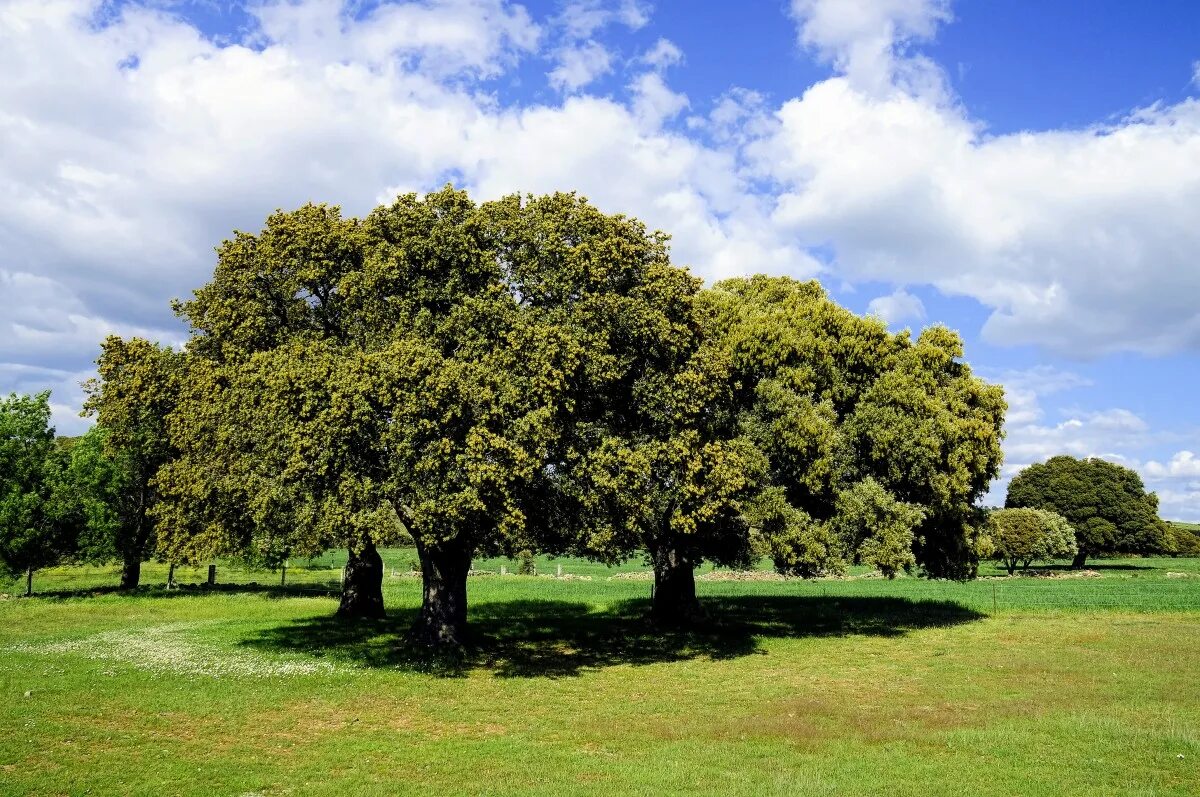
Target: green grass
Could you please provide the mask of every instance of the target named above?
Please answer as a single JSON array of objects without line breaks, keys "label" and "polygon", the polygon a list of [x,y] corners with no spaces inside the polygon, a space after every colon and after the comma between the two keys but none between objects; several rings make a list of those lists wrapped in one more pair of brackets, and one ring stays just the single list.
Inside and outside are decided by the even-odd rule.
[{"label": "green grass", "polygon": [[[644,624],[649,582],[607,579],[608,571],[573,560],[538,563],[592,579],[480,576],[469,582],[474,643],[461,661],[432,663],[397,643],[419,600],[419,581],[398,575],[385,580],[389,620],[345,625],[331,620],[334,598],[316,591],[336,582],[340,562],[333,558],[288,570],[297,591],[268,588],[279,576],[222,566],[217,579],[265,586],[165,592],[155,586],[129,596],[103,590],[117,575],[102,569],[60,569],[38,574],[42,597],[0,599],[0,794],[270,795],[407,794],[630,794],[1149,795],[1195,795],[1200,774],[1200,560],[1132,559],[1093,563],[1099,577],[985,578],[965,584],[917,580],[701,581],[698,588],[715,622],[703,632],[656,634]],[[147,566],[146,584],[162,583],[166,571]],[[403,564],[407,551],[391,551],[386,560]],[[200,570],[179,576],[203,581]]]}]

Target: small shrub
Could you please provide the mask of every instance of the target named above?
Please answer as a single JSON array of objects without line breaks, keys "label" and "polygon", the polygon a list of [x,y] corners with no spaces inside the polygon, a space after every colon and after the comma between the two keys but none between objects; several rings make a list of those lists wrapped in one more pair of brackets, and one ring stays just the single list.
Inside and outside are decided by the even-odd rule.
[{"label": "small shrub", "polygon": [[517,555],[517,566],[516,571],[518,575],[536,575],[537,571],[535,559],[533,553],[528,550],[522,550]]}]

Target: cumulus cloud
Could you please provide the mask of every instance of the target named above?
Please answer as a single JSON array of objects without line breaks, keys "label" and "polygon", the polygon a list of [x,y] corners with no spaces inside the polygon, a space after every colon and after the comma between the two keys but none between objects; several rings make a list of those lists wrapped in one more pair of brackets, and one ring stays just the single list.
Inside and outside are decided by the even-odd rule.
[{"label": "cumulus cloud", "polygon": [[648,51],[641,56],[640,60],[655,69],[661,71],[669,67],[680,64],[683,60],[683,53],[677,45],[665,38],[659,38],[655,45]]},{"label": "cumulus cloud", "polygon": [[926,316],[925,306],[920,298],[901,289],[887,295],[876,297],[869,302],[867,310],[869,314],[877,316],[889,325],[894,325],[908,321],[918,322],[924,320]]},{"label": "cumulus cloud", "polygon": [[885,93],[897,80],[912,81],[917,78],[937,80],[936,67],[918,56],[906,56],[905,49],[909,44],[932,38],[939,25],[951,19],[949,0],[792,0],[791,10],[798,23],[800,43],[814,49],[848,77],[857,89]]},{"label": "cumulus cloud", "polygon": [[608,49],[592,40],[580,44],[572,45],[562,49],[558,55],[558,65],[548,74],[549,84],[561,91],[575,91],[591,83],[612,70],[612,56]]},{"label": "cumulus cloud", "polygon": [[615,5],[597,0],[574,0],[566,4],[556,19],[556,26],[562,33],[562,40],[552,53],[556,66],[547,75],[551,86],[561,92],[574,92],[588,85],[612,71],[615,57],[610,49],[595,40],[595,36],[611,25],[620,25],[633,30],[641,29],[649,20],[649,9],[635,0],[625,0]]},{"label": "cumulus cloud", "polygon": [[782,104],[777,132],[755,143],[763,174],[783,183],[775,219],[806,245],[832,248],[839,274],[847,279],[932,284],[945,294],[972,297],[993,311],[982,331],[987,339],[1002,344],[1038,344],[1070,356],[1096,356],[1115,351],[1158,353],[1200,347],[1200,310],[1191,299],[1200,289],[1200,229],[1190,219],[1200,197],[1200,104],[1193,100],[1136,110],[1117,122],[1083,129],[992,135],[947,93],[935,67],[903,46],[930,35],[947,16],[946,3],[914,0],[837,3],[820,0],[794,3],[802,41],[819,48],[842,72]]},{"label": "cumulus cloud", "polygon": [[[358,214],[402,191],[433,189],[451,177],[485,199],[519,191],[578,190],[608,210],[631,213],[675,234],[675,256],[709,277],[764,270],[812,276],[820,266],[771,224],[772,200],[751,192],[738,147],[693,140],[663,127],[689,104],[654,71],[632,75],[626,99],[576,96],[553,105],[500,106],[482,82],[547,44],[547,33],[522,8],[497,0],[445,0],[384,4],[354,15],[357,4],[320,0],[254,5],[255,27],[240,41],[214,41],[166,6],[131,3],[116,7],[94,0],[11,0],[0,9],[0,184],[0,363],[49,367],[73,374],[87,368],[106,333],[139,334],[171,343],[183,336],[167,300],[186,295],[212,272],[212,247],[235,229],[257,229],[269,211],[316,200],[338,203]],[[600,25],[639,26],[645,7],[631,3],[604,8]],[[573,31],[596,32],[576,16]]]},{"label": "cumulus cloud", "polygon": [[1145,471],[1148,477],[1156,479],[1169,478],[1181,478],[1200,479],[1200,459],[1191,450],[1181,450],[1174,454],[1168,462],[1162,463],[1152,460],[1145,463]]}]

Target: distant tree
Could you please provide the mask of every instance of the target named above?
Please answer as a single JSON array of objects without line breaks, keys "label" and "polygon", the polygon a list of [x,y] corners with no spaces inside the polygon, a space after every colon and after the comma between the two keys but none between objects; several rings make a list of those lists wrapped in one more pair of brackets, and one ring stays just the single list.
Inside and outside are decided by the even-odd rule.
[{"label": "distant tree", "polygon": [[57,445],[54,430],[50,423],[49,391],[32,396],[11,395],[0,399],[0,572],[10,578],[23,573],[26,577],[26,595],[31,594],[33,574],[38,569],[56,564],[74,551],[74,529],[56,500],[55,485],[60,482],[67,456],[65,447]]},{"label": "distant tree", "polygon": [[1010,575],[1014,573],[1018,566],[1028,569],[1033,562],[1076,555],[1077,549],[1075,532],[1064,517],[1051,511],[1025,508],[997,509],[989,513],[986,532],[990,540],[993,556],[1004,563]]},{"label": "distant tree", "polygon": [[1194,525],[1177,523],[1168,521],[1167,545],[1169,546],[1164,552],[1177,556],[1190,557],[1200,557],[1200,528]]},{"label": "distant tree", "polygon": [[84,438],[72,458],[71,469],[81,504],[87,507],[83,554],[92,559],[118,559],[122,564],[121,589],[132,589],[139,586],[141,564],[157,546],[154,510],[159,495],[154,481],[159,471],[175,454],[167,433],[167,416],[174,407],[179,393],[182,355],[138,337],[124,340],[114,335],[105,340],[97,364],[98,377],[87,381],[84,414],[96,416],[98,431]]},{"label": "distant tree", "polygon": [[1166,525],[1159,519],[1157,495],[1145,491],[1142,480],[1135,471],[1099,458],[1078,459],[1063,455],[1028,467],[1015,476],[1009,486],[1005,504],[1007,508],[1035,508],[1053,511],[1065,517],[1075,531],[1078,550],[1074,558],[1074,567],[1082,568],[1088,557],[1117,553],[1148,553],[1163,550],[1170,546]]}]

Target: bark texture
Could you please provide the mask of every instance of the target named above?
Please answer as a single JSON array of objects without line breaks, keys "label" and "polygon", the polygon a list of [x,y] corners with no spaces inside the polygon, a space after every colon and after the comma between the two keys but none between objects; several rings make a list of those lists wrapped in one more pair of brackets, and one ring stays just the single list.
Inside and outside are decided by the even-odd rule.
[{"label": "bark texture", "polygon": [[383,562],[373,542],[365,539],[358,549],[350,549],[337,616],[350,619],[369,618],[384,618],[385,612],[382,592]]},{"label": "bark texture", "polygon": [[696,595],[694,564],[678,547],[665,547],[652,554],[654,573],[654,589],[651,612],[653,623],[665,626],[687,626],[704,619],[704,613]]},{"label": "bark texture", "polygon": [[423,589],[422,606],[412,630],[412,639],[418,644],[436,648],[458,647],[466,643],[467,625],[467,578],[471,562],[471,552],[454,543],[436,547],[417,544],[422,570]]},{"label": "bark texture", "polygon": [[136,553],[126,553],[123,562],[120,583],[120,589],[125,590],[131,590],[137,588],[140,582],[141,566],[142,562],[140,552]]}]

